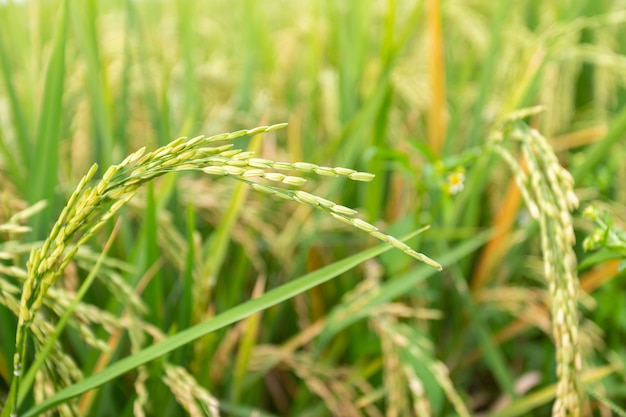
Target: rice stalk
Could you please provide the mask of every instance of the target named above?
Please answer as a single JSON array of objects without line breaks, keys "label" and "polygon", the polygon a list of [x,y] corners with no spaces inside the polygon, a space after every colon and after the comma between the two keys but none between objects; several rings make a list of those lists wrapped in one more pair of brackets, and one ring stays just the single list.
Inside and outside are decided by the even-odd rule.
[{"label": "rice stalk", "polygon": [[[106,352],[111,350],[105,341],[98,338],[92,327],[95,325],[102,326],[108,334],[126,327],[127,323],[108,312],[92,305],[80,302],[73,308],[72,304],[76,296],[75,292],[64,289],[51,287],[48,291],[43,302],[49,312],[55,313],[59,318],[71,307],[73,312],[67,324],[76,329],[83,342],[95,349]],[[33,390],[36,400],[42,401],[58,389],[81,380],[83,375],[72,358],[66,353],[59,342],[55,341],[41,368],[37,370],[35,375],[36,385]],[[25,282],[28,278],[28,272],[20,267],[0,265],[0,305],[4,305],[18,317],[20,313],[19,287],[10,283],[5,277],[12,277],[19,282]],[[50,319],[48,314],[37,314],[30,327],[37,349],[41,350],[55,335],[56,330]],[[12,216],[8,223],[0,225],[0,230],[15,232],[15,228],[25,228],[18,224],[41,208],[44,204],[36,204]],[[2,244],[9,260],[23,251],[22,246],[6,244],[15,242],[8,241]],[[58,414],[71,416],[79,414],[74,401],[58,409]],[[121,298],[125,298],[124,293],[128,285],[122,280],[122,285],[110,284],[111,292],[115,294],[122,293]],[[132,310],[143,312],[142,305],[136,306],[136,300],[126,298],[125,303]],[[83,250],[77,256],[85,265],[90,263]],[[107,274],[105,281],[109,283]]]},{"label": "rice stalk", "polygon": [[356,384],[354,379],[362,379],[353,370],[347,367],[339,367],[321,363],[319,359],[308,353],[296,353],[283,358],[283,363],[291,369],[306,385],[309,389],[323,401],[333,415],[340,415],[348,417],[359,417],[372,414],[360,406],[358,400],[361,396],[360,389],[368,386],[364,384]]},{"label": "rice stalk", "polygon": [[407,414],[408,408],[408,397],[405,390],[407,383],[402,371],[403,366],[392,338],[383,332],[380,337],[381,342],[383,377],[383,384],[385,388],[386,396],[386,415],[389,417],[398,417]]},{"label": "rice stalk", "polygon": [[432,407],[424,389],[423,383],[412,367],[406,365],[402,367],[408,381],[408,386],[413,396],[413,410],[416,416],[423,417],[433,416]]},{"label": "rice stalk", "polygon": [[[552,149],[544,137],[535,130],[513,119],[505,125],[503,130],[494,135],[493,149],[512,169],[531,217],[538,221],[540,227],[541,243],[545,277],[550,295],[550,305],[552,321],[551,326],[556,349],[557,376],[558,380],[553,413],[554,417],[580,416],[583,399],[580,384],[580,375],[582,368],[582,360],[580,351],[578,310],[577,306],[579,285],[577,273],[577,261],[573,246],[575,242],[571,211],[578,207],[578,200],[573,191],[574,180],[567,170],[561,167]],[[528,168],[525,172],[511,152],[504,146],[509,143],[513,143],[519,146],[524,162]]]},{"label": "rice stalk", "polygon": [[356,211],[303,191],[285,190],[252,182],[252,178],[260,178],[289,185],[299,186],[307,182],[304,178],[267,170],[287,170],[336,177],[340,176],[359,181],[369,181],[374,178],[371,174],[340,167],[324,167],[304,162],[288,163],[271,161],[253,157],[250,153],[232,149],[232,145],[210,146],[215,142],[268,132],[282,128],[285,124],[271,125],[208,137],[180,138],[154,151],[146,153],[144,147],[128,156],[121,164],[110,166],[95,186],[89,186],[98,167],[94,164],[79,183],[42,246],[33,250],[27,263],[28,275],[23,287],[16,333],[16,350],[13,361],[13,379],[11,383],[8,406],[14,414],[19,404],[19,389],[25,360],[26,336],[50,288],[56,281],[82,245],[127,203],[135,194],[141,185],[166,173],[184,170],[199,170],[212,175],[230,176],[248,183],[256,190],[323,210],[335,218],[368,233],[378,239],[439,270],[441,266],[426,256],[415,251],[394,237],[382,233],[373,225],[355,217]]},{"label": "rice stalk", "polygon": [[196,380],[183,368],[166,363],[164,366],[165,372],[163,379],[164,383],[170,388],[176,399],[183,407],[187,411],[191,417],[202,417],[206,416],[213,417],[220,417],[219,406],[219,401],[204,388],[200,386]]},{"label": "rice stalk", "polygon": [[[421,363],[433,377],[459,416],[464,417],[470,417],[470,412],[463,399],[455,387],[450,376],[448,367],[442,362],[436,359],[434,353],[434,345],[417,331],[405,324],[398,322],[394,317],[371,317],[372,322],[376,331],[387,337],[393,344],[395,348],[403,352],[416,362]],[[413,385],[412,392],[418,394],[414,399],[414,407],[428,410],[420,386],[420,382],[412,372],[405,374],[410,378]],[[394,399],[390,397],[390,402]]]},{"label": "rice stalk", "polygon": [[[83,373],[78,367],[73,358],[64,352],[62,347],[58,341],[55,341],[52,349],[50,352],[48,359],[43,367],[39,369],[39,374],[43,374],[47,383],[52,385],[56,390],[60,387],[67,386],[83,378]],[[55,333],[55,327],[50,323],[43,320],[38,317],[35,324],[31,328],[33,335],[39,344],[44,345],[47,341]],[[75,406],[74,402],[67,404],[74,408]],[[37,400],[42,401],[44,397]]]},{"label": "rice stalk", "polygon": [[137,396],[133,402],[133,412],[134,416],[141,417],[145,417],[146,413],[145,409],[149,403],[149,394],[147,388],[145,384],[148,379],[148,372],[145,366],[140,366],[137,371],[137,377],[134,382],[134,386],[135,392]]}]

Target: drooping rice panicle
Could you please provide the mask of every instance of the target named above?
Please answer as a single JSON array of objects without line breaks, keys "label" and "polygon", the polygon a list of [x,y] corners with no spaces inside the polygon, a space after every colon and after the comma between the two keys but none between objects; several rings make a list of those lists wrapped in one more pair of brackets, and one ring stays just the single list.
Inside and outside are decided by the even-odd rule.
[{"label": "drooping rice panicle", "polygon": [[[580,382],[582,360],[579,345],[578,288],[577,262],[574,247],[575,239],[571,212],[578,206],[578,200],[573,190],[574,181],[571,175],[559,164],[556,156],[544,137],[535,130],[520,122],[514,120],[505,126],[506,134],[498,135],[493,145],[494,149],[512,169],[531,216],[539,222],[544,270],[544,275],[547,281],[551,300],[552,332],[556,349],[557,375],[558,379],[555,402],[553,408],[553,417],[580,416],[582,404],[582,392]],[[519,146],[526,169],[522,168],[506,146],[508,141],[513,142]]]},{"label": "drooping rice panicle", "polygon": [[24,359],[26,334],[40,308],[49,289],[56,281],[82,245],[86,242],[133,197],[142,184],[170,172],[186,170],[199,170],[211,175],[229,176],[252,185],[254,189],[326,211],[335,218],[362,230],[436,269],[441,270],[441,266],[426,256],[413,250],[395,238],[381,233],[375,226],[355,217],[355,211],[309,193],[277,188],[251,182],[252,178],[260,178],[293,186],[303,185],[306,180],[299,176],[287,175],[269,170],[290,170],[327,176],[342,176],[357,181],[372,181],[374,175],[345,168],[322,167],[305,162],[287,163],[252,158],[253,154],[235,149],[231,145],[209,146],[215,142],[282,129],[286,124],[277,124],[208,137],[180,138],[152,152],[147,152],[142,148],[128,156],[120,164],[109,167],[101,179],[94,186],[90,186],[97,169],[95,164],[81,180],[42,246],[33,250],[27,264],[28,272],[21,297],[13,365],[15,377],[12,382],[13,403],[15,408]]}]

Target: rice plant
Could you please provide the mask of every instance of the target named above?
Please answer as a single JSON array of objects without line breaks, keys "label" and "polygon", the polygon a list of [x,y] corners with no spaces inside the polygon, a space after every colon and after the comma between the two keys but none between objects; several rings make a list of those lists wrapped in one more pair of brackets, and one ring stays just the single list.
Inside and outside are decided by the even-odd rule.
[{"label": "rice plant", "polygon": [[624,361],[623,242],[626,170],[624,91],[624,12],[621,0],[564,2],[410,1],[337,0],[213,1],[51,1],[0,2],[0,406],[3,415],[418,416],[624,415]]}]

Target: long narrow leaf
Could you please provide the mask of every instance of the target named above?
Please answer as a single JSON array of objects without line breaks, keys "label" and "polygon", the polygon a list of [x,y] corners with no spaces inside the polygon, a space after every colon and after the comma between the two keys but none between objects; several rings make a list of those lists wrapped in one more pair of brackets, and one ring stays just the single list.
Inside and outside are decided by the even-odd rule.
[{"label": "long narrow leaf", "polygon": [[33,184],[29,189],[29,201],[33,203],[42,199],[47,199],[50,203],[44,211],[33,217],[33,230],[35,236],[43,236],[47,228],[46,221],[51,218],[50,214],[54,209],[53,201],[57,184],[58,160],[57,156],[60,144],[61,122],[63,114],[63,95],[65,80],[65,50],[67,34],[67,2],[63,2],[59,17],[51,54],[47,69],[37,136],[34,165],[30,167],[30,171]]},{"label": "long narrow leaf", "polygon": [[361,263],[390,249],[390,245],[379,245],[332,264],[308,274],[275,289],[258,298],[250,300],[235,307],[204,322],[198,324],[126,358],[115,363],[106,369],[58,392],[47,400],[20,414],[24,417],[39,415],[57,405],[108,382],[119,376],[187,344],[205,335],[250,316],[255,313],[273,306],[304,292],[313,287],[323,283],[355,267]]}]

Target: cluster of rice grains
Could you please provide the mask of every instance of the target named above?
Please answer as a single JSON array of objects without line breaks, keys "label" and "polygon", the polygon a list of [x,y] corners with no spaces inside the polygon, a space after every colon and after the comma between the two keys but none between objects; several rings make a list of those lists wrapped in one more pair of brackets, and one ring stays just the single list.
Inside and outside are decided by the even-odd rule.
[{"label": "cluster of rice grains", "polygon": [[[51,395],[60,386],[67,386],[82,379],[83,375],[71,356],[64,351],[62,346],[55,338],[56,330],[51,319],[52,314],[38,314],[32,317],[29,327],[35,345],[40,349],[54,340],[47,355],[46,366],[39,367],[35,375],[36,381],[33,387],[33,394],[36,401],[40,402]],[[98,350],[106,353],[109,349],[104,341],[98,338],[92,330],[93,326],[100,326],[110,333],[123,327],[119,319],[105,311],[88,304],[79,303],[74,310],[74,315],[69,322],[81,335],[86,344]],[[31,230],[22,222],[45,207],[45,202],[39,202],[13,215],[6,224],[0,224],[0,232],[5,233],[9,240],[3,240],[0,252],[0,258],[9,261],[19,259],[26,253],[32,251],[35,244],[21,242],[21,236]],[[12,311],[18,317],[21,311],[20,288],[4,278],[11,278],[16,282],[25,283],[28,279],[28,272],[20,267],[0,264],[0,304]],[[73,301],[76,295],[61,288],[49,288],[43,303],[49,311],[60,317]],[[113,288],[112,293],[120,295],[126,301],[130,301],[124,295],[133,291],[125,282],[121,285],[108,275],[105,281]],[[77,415],[76,403],[69,402],[59,406],[58,415]],[[86,266],[93,266],[89,259],[79,252],[76,261]],[[21,370],[18,366],[13,372],[21,377]],[[133,305],[132,301],[127,303]]]},{"label": "cluster of rice grains", "polygon": [[376,227],[356,217],[356,211],[309,193],[255,183],[252,179],[262,179],[299,187],[307,181],[302,177],[283,174],[277,171],[291,171],[337,177],[344,177],[358,181],[371,181],[374,175],[345,168],[330,168],[302,162],[292,163],[277,162],[256,158],[252,153],[234,149],[232,144],[213,146],[215,142],[268,132],[283,128],[285,123],[207,137],[181,138],[152,152],[146,153],[144,148],[128,156],[122,163],[110,167],[95,186],[89,186],[97,168],[95,164],[80,182],[43,245],[31,252],[27,267],[28,273],[21,296],[14,360],[14,378],[12,384],[13,404],[17,403],[17,395],[24,359],[26,335],[49,290],[83,244],[130,200],[142,184],[169,172],[185,170],[201,170],[208,174],[234,177],[251,185],[255,190],[320,209],[341,221],[367,232],[374,237],[439,270],[441,266],[426,256],[415,251],[399,240],[378,231]]},{"label": "cluster of rice grains", "polygon": [[[522,122],[513,120],[506,124],[504,129],[495,135],[492,142],[493,148],[507,163],[513,171],[530,214],[539,223],[545,277],[548,282],[551,301],[552,331],[556,349],[557,374],[558,378],[555,402],[553,408],[553,417],[579,416],[581,412],[582,393],[579,379],[582,363],[579,347],[578,291],[577,262],[573,247],[575,240],[571,213],[578,205],[578,200],[573,191],[574,180],[568,171],[561,167],[552,149],[543,136]],[[519,145],[523,162],[519,162],[505,146],[511,143]]]}]

